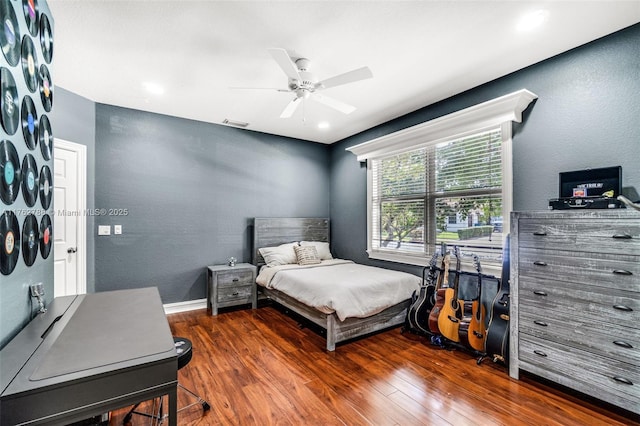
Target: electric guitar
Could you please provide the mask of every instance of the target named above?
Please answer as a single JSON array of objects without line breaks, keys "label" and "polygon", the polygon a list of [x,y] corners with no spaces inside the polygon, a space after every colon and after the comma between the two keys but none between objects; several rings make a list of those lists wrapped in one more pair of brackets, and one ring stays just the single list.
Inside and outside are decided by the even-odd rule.
[{"label": "electric guitar", "polygon": [[443,254],[442,265],[442,270],[438,278],[435,290],[435,303],[429,314],[428,321],[428,327],[432,334],[439,334],[438,321],[439,314],[445,302],[445,288],[443,288],[445,282],[448,285],[449,268],[450,260],[450,253]]},{"label": "electric guitar", "polygon": [[485,321],[486,313],[485,308],[482,302],[482,277],[480,261],[477,255],[474,255],[474,261],[478,275],[477,288],[477,299],[472,302],[472,317],[468,327],[468,342],[470,347],[478,351],[484,351],[486,335],[486,328]]},{"label": "electric guitar", "polygon": [[507,236],[503,252],[503,263],[500,284],[498,291],[493,301],[490,316],[484,352],[496,362],[500,361],[506,364],[508,363],[509,353],[509,298],[510,287],[509,283],[510,275],[510,236]]},{"label": "electric guitar", "polygon": [[444,304],[438,315],[438,327],[442,335],[448,339],[455,342],[459,342],[459,327],[462,316],[462,305],[457,298],[460,277],[461,259],[459,249],[456,245],[454,252],[456,259],[456,266],[454,284],[452,288],[447,288],[444,295],[445,299]]},{"label": "electric guitar", "polygon": [[435,286],[436,264],[438,255],[436,251],[432,257],[428,269],[429,271],[427,279],[424,274],[428,267],[423,268],[423,284],[421,287],[419,295],[410,307],[408,311],[408,321],[409,329],[428,334],[430,333],[428,325],[428,316],[435,303]]}]

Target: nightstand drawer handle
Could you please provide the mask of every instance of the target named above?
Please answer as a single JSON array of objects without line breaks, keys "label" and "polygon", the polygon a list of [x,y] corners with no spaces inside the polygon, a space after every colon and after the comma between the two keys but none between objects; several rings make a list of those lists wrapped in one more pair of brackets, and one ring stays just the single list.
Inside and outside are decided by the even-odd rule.
[{"label": "nightstand drawer handle", "polygon": [[537,231],[532,233],[534,234],[532,235],[537,236],[546,236],[547,234],[546,232],[542,231]]},{"label": "nightstand drawer handle", "polygon": [[238,293],[240,292],[236,291],[231,294],[234,296],[236,296],[240,294]]},{"label": "nightstand drawer handle", "polygon": [[533,294],[540,296],[547,296],[547,293],[544,291],[539,290],[535,290],[534,292],[533,290]]},{"label": "nightstand drawer handle", "polygon": [[548,325],[547,323],[542,321],[536,320],[534,320],[534,324],[541,326],[547,327]]},{"label": "nightstand drawer handle", "polygon": [[547,263],[542,261],[534,261],[533,264],[537,266],[547,266]]},{"label": "nightstand drawer handle", "polygon": [[633,309],[627,306],[623,305],[613,305],[613,307],[614,309],[624,311],[629,312],[633,311]]},{"label": "nightstand drawer handle", "polygon": [[238,282],[239,280],[239,278],[233,278],[232,282],[233,281],[234,282]]},{"label": "nightstand drawer handle", "polygon": [[626,384],[629,385],[633,385],[633,382],[623,377],[618,376],[614,376],[613,379],[614,380],[620,383]]},{"label": "nightstand drawer handle", "polygon": [[630,349],[634,347],[630,344],[624,341],[620,341],[618,340],[613,342],[615,345]]},{"label": "nightstand drawer handle", "polygon": [[547,357],[547,354],[544,352],[539,350],[535,350],[532,352],[537,355],[543,357]]},{"label": "nightstand drawer handle", "polygon": [[632,239],[632,236],[627,234],[614,234],[612,237],[612,238],[617,239]]},{"label": "nightstand drawer handle", "polygon": [[625,275],[629,276],[634,274],[630,271],[626,270],[612,270],[613,274],[621,275]]}]

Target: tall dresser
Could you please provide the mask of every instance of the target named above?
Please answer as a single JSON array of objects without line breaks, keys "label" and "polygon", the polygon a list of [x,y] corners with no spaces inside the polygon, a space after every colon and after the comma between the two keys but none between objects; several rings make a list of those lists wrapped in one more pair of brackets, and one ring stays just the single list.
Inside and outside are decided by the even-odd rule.
[{"label": "tall dresser", "polygon": [[509,374],[518,380],[521,369],[636,413],[640,414],[640,212],[623,209],[609,210],[554,211],[538,212],[513,212],[511,218],[512,251],[511,256],[510,352]]}]

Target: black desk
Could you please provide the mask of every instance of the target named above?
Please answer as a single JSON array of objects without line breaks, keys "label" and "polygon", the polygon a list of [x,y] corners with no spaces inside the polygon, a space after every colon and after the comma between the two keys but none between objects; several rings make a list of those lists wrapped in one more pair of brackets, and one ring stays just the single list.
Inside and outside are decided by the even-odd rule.
[{"label": "black desk", "polygon": [[169,397],[169,425],[177,425],[177,357],[171,332],[156,287],[55,298],[45,314],[39,315],[0,351],[0,425],[29,424],[66,424],[122,407],[164,395]]}]

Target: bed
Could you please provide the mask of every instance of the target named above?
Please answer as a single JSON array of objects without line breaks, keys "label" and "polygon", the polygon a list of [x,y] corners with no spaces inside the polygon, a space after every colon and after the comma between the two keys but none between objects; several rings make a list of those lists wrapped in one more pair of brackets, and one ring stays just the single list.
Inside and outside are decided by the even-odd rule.
[{"label": "bed", "polygon": [[[341,259],[333,259],[328,249],[329,237],[329,218],[254,218],[252,260],[258,268],[258,286],[265,297],[310,321],[326,331],[326,351],[334,351],[337,343],[403,324],[413,291],[419,289],[421,282],[420,278],[411,274],[363,265]],[[307,265],[298,265],[295,260],[278,258],[290,254],[289,246],[314,246],[315,252],[321,259],[321,263],[312,262]],[[379,288],[364,291],[362,280],[354,281],[357,274],[374,285],[390,285],[388,292]],[[308,295],[301,286],[329,288],[330,295]],[[351,298],[354,294],[378,295],[373,303]],[[343,279],[348,277],[356,289],[342,291]],[[296,248],[299,259],[305,258],[301,253],[309,251]],[[394,280],[385,284],[377,282]],[[273,263],[274,255],[277,262]]]}]

